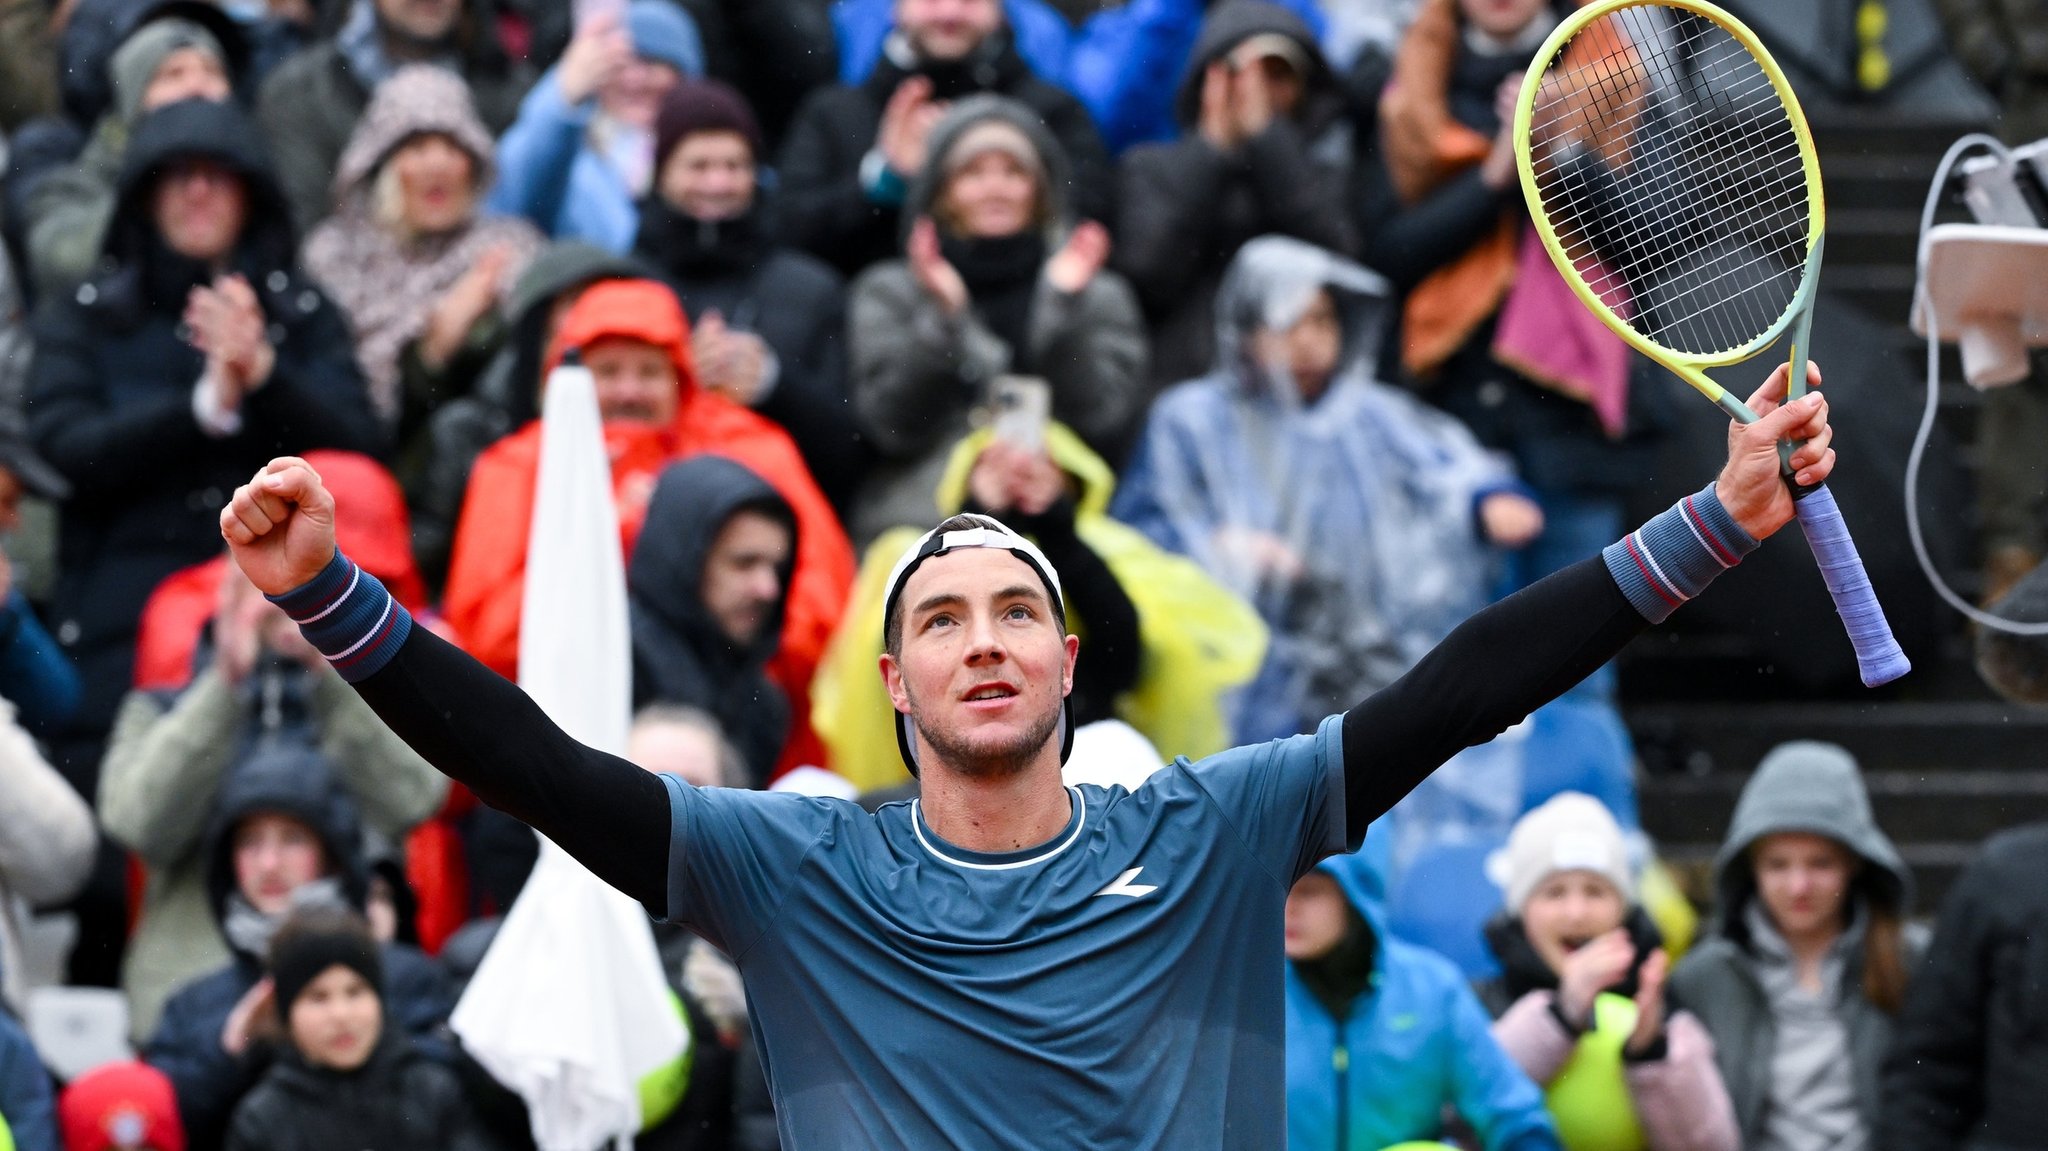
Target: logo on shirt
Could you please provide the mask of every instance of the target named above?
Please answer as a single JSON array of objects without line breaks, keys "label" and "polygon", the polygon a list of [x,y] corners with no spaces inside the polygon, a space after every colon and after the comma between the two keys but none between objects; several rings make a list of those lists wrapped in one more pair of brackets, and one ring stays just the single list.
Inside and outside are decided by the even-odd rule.
[{"label": "logo on shirt", "polygon": [[1145,868],[1141,866],[1129,869],[1123,873],[1114,881],[1096,893],[1096,897],[1109,896],[1122,896],[1134,899],[1142,898],[1158,890],[1157,885],[1137,884],[1133,882]]}]

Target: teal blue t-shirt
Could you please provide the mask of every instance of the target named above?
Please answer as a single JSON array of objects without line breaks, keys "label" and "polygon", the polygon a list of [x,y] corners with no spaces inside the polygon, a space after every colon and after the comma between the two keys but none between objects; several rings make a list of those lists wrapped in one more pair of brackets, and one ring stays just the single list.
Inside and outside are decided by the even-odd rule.
[{"label": "teal blue t-shirt", "polygon": [[996,855],[961,850],[937,838],[912,800],[867,813],[849,802],[691,786],[671,777],[670,913],[733,956],[744,978],[786,1151],[938,1149],[1272,1149],[1285,1143],[1282,914],[1289,887],[1321,857],[1346,849],[1341,715],[1309,734],[1169,765],[1136,791],[1070,786],[1074,814],[1060,835],[1029,851]]}]

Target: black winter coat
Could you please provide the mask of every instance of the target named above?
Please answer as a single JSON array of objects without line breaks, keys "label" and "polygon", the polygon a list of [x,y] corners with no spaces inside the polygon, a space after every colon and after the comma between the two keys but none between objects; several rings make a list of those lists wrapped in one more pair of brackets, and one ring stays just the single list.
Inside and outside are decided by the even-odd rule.
[{"label": "black winter coat", "polygon": [[453,1071],[420,1055],[407,1041],[388,1032],[368,1062],[352,1073],[311,1066],[294,1052],[286,1051],[235,1111],[226,1144],[228,1151],[493,1151],[495,1145],[482,1129]]},{"label": "black winter coat", "polygon": [[678,296],[693,326],[712,310],[718,312],[729,327],[759,334],[779,362],[778,382],[754,410],[788,430],[820,488],[839,502],[847,500],[864,471],[867,450],[857,430],[848,390],[845,329],[846,281],[812,255],[773,243],[765,210],[758,205],[744,217],[710,223],[686,216],[655,196],[642,206],[635,253],[659,268]]},{"label": "black winter coat", "polygon": [[1943,904],[1931,943],[1909,987],[1882,1074],[1882,1120],[1876,1130],[1879,1147],[1891,1151],[1989,1151],[2039,1146],[2048,1127],[2048,883],[2048,824],[2035,824],[1995,836],[1959,877]]},{"label": "black winter coat", "polygon": [[[130,682],[134,634],[145,599],[163,577],[220,553],[218,514],[232,491],[272,457],[320,448],[380,453],[384,441],[354,362],[348,330],[339,312],[296,268],[281,195],[255,143],[253,125],[232,106],[189,101],[152,113],[136,130],[119,184],[121,199],[104,247],[110,269],[68,298],[46,301],[35,323],[37,352],[31,368],[27,411],[36,448],[70,480],[74,494],[64,509],[52,630],[82,673],[85,696],[72,728],[87,733],[104,731]],[[171,253],[157,238],[145,204],[154,172],[164,161],[182,155],[211,156],[241,173],[250,191],[249,223],[231,263],[251,283],[268,318],[277,363],[267,382],[244,400],[241,431],[220,439],[203,431],[193,411],[193,394],[205,360],[182,336],[182,313],[190,290],[211,278],[209,270]]]},{"label": "black winter coat", "polygon": [[904,230],[898,206],[871,203],[860,181],[861,160],[875,144],[885,105],[900,83],[915,73],[932,79],[937,100],[954,101],[980,91],[1006,96],[1034,110],[1061,145],[1072,167],[1067,197],[1077,218],[1111,220],[1111,174],[1106,151],[1087,109],[1070,93],[1035,76],[1003,31],[989,38],[978,53],[963,62],[906,69],[885,53],[868,79],[855,86],[835,86],[814,91],[798,109],[780,154],[780,216],[785,238],[851,276],[872,263],[899,255]]}]

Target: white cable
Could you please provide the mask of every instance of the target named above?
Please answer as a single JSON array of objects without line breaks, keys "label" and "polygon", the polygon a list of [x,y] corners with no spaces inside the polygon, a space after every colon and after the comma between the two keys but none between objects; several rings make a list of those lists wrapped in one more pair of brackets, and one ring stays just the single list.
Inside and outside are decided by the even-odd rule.
[{"label": "white cable", "polygon": [[1935,306],[1926,296],[1925,279],[1929,246],[1925,240],[1954,163],[1973,147],[1986,147],[2008,164],[2012,163],[2008,149],[1997,139],[1983,133],[1969,133],[1953,143],[1942,158],[1923,206],[1916,260],[1915,301],[1926,303],[1922,310],[1926,329],[1927,395],[1923,416],[1910,451],[1904,482],[1904,504],[1910,540],[1917,560],[1930,583],[1944,601],[1968,618],[1993,630],[2020,636],[2048,636],[2048,622],[2024,623],[1983,612],[1956,594],[1935,569],[1923,537],[1917,503],[1918,475],[1937,415],[1939,378],[1939,341]]}]

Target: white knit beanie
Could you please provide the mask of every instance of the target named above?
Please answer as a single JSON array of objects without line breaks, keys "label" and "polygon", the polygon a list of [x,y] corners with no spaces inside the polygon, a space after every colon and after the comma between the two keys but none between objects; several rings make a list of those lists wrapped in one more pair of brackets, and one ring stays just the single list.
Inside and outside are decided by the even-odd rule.
[{"label": "white knit beanie", "polygon": [[1623,832],[1609,810],[1597,800],[1580,792],[1563,792],[1522,816],[1511,831],[1506,846],[1488,858],[1487,874],[1504,892],[1508,909],[1518,916],[1535,890],[1550,875],[1568,871],[1591,871],[1612,883],[1627,902],[1635,902],[1635,885]]}]

